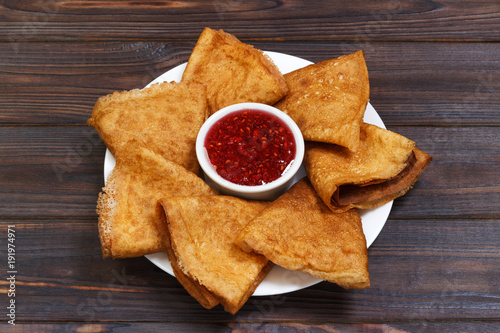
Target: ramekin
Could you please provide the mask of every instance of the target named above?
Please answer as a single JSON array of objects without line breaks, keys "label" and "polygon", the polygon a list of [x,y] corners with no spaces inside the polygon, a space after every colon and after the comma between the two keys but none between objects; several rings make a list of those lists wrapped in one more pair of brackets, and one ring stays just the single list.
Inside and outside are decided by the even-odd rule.
[{"label": "ramekin", "polygon": [[[240,103],[225,107],[211,115],[202,126],[198,134],[196,142],[196,153],[198,161],[203,171],[205,181],[217,190],[222,194],[235,196],[252,200],[273,200],[283,193],[288,187],[292,185],[293,178],[300,168],[304,157],[304,151],[305,147],[302,133],[296,124],[290,117],[280,110],[269,105],[258,103]],[[291,131],[295,140],[296,146],[295,158],[285,172],[280,177],[273,181],[262,185],[251,186],[236,184],[229,181],[223,178],[219,175],[210,161],[205,146],[205,139],[208,132],[213,125],[228,114],[246,109],[259,111],[269,113],[277,117],[287,125]]]}]

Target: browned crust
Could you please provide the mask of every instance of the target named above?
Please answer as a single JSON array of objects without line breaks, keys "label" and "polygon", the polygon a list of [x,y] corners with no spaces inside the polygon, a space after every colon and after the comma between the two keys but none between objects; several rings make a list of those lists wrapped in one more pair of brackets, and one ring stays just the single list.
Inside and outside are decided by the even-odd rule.
[{"label": "browned crust", "polygon": [[358,211],[354,209],[341,214],[336,214],[329,210],[314,190],[307,178],[303,178],[249,223],[236,239],[236,243],[247,252],[254,251],[263,255],[276,264],[288,269],[305,272],[322,279],[329,281],[347,289],[352,288],[361,289],[369,286],[368,260],[366,242],[362,229],[361,219]]},{"label": "browned crust", "polygon": [[305,140],[335,144],[345,147],[352,151],[357,151],[359,144],[360,128],[368,101],[370,91],[368,74],[363,51],[357,52],[309,65],[286,74],[284,76],[290,92],[274,106],[286,113],[295,121],[301,130]]},{"label": "browned crust", "polygon": [[263,56],[262,61],[263,64],[267,69],[273,78],[274,77],[276,82],[279,87],[279,91],[281,91],[281,95],[277,95],[275,99],[268,102],[269,104],[273,104],[277,102],[286,95],[289,91],[288,86],[284,77],[277,66],[271,58],[262,51],[258,50]]},{"label": "browned crust", "polygon": [[[194,150],[197,131],[206,119],[208,115],[208,106],[206,98],[206,88],[202,84],[190,83],[163,82],[155,84],[143,89],[135,89],[127,91],[116,91],[108,95],[100,97],[94,106],[91,116],[86,123],[94,128],[113,155],[126,148],[128,140],[136,140],[158,153],[183,166],[194,173],[198,173],[199,167]],[[189,119],[191,126],[181,128],[182,124],[186,124]],[[151,121],[151,126],[144,126],[144,121]],[[190,118],[184,117],[185,112],[189,114]],[[172,130],[167,133],[166,128]]]},{"label": "browned crust", "polygon": [[265,54],[262,50],[256,49],[251,45],[242,43],[237,37],[224,31],[221,28],[217,33],[234,42],[239,44],[240,43],[251,50],[257,51],[261,56],[260,60],[262,65],[266,68],[268,72],[274,79],[279,87],[279,91],[283,91],[283,96],[276,96],[276,99],[269,101],[269,104],[273,104],[283,97],[289,91],[288,86],[284,77],[277,66],[269,56]]},{"label": "browned crust", "polygon": [[111,222],[115,207],[117,207],[118,198],[116,197],[117,193],[116,184],[115,173],[112,173],[109,178],[106,185],[98,196],[96,213],[98,214],[98,228],[103,258],[113,257],[112,248],[112,238],[111,234],[112,230]]},{"label": "browned crust", "polygon": [[399,174],[392,179],[371,185],[361,186],[358,189],[358,194],[361,198],[356,198],[356,193],[351,194],[350,202],[342,202],[343,199],[339,199],[343,186],[339,186],[332,196],[330,206],[334,210],[339,210],[344,211],[353,208],[366,209],[380,206],[406,194],[414,185],[418,179],[420,175],[432,161],[432,157],[416,147],[412,153],[414,160],[409,161],[406,168]]},{"label": "browned crust", "polygon": [[394,177],[387,179],[375,179],[366,183],[356,184],[345,184],[338,186],[332,197],[332,205],[343,206],[365,202],[373,201],[373,198],[377,198],[384,197],[391,194],[399,192],[407,186],[404,181],[409,174],[414,170],[415,163],[417,162],[415,153],[413,150],[405,163],[406,167]]},{"label": "browned crust", "polygon": [[255,48],[251,45],[243,43],[233,35],[221,30],[215,31],[206,27],[201,34],[190,56],[185,70],[182,77],[183,82],[190,81],[200,83],[207,87],[207,98],[211,114],[224,107],[233,104],[244,102],[257,102],[272,105],[288,93],[288,87],[282,74],[272,60],[261,50]]},{"label": "browned crust", "polygon": [[183,273],[178,263],[177,257],[170,241],[170,235],[168,227],[168,220],[164,209],[160,200],[156,206],[156,221],[158,229],[172,267],[174,273],[176,277],[190,295],[198,301],[201,305],[207,309],[210,309],[219,304],[219,300],[217,296],[210,291],[191,277]]},{"label": "browned crust", "polygon": [[[231,300],[215,290],[210,285],[205,285],[200,281],[199,277],[192,273],[179,258],[180,258],[178,246],[172,236],[171,216],[169,214],[167,199],[159,200],[164,212],[158,211],[158,205],[156,214],[159,222],[168,228],[168,235],[169,243],[165,243],[169,252],[166,252],[174,263],[172,267],[176,267],[180,273],[180,281],[188,291],[199,303],[208,308],[213,305],[215,301],[220,302],[229,313],[234,314],[243,306],[258,286],[263,280],[273,266],[273,264],[263,257],[259,256],[264,260],[260,269],[252,279],[247,288],[243,293],[233,300]],[[267,203],[258,206],[262,209]]]},{"label": "browned crust", "polygon": [[[128,151],[121,151],[116,156],[116,165],[108,178],[107,183],[99,195],[97,201],[98,227],[103,257],[123,258],[128,257],[135,257],[162,251],[163,246],[158,234],[154,219],[156,200],[162,196],[173,196],[181,194],[192,195],[203,193],[207,195],[218,193],[197,176],[180,165],[168,160],[146,148],[142,147],[138,142],[128,141]],[[133,236],[137,232],[143,232],[149,237]],[[132,232],[122,226],[133,226],[136,231]],[[131,208],[138,208],[133,211],[125,211]],[[147,177],[138,178],[138,174],[142,175]],[[130,239],[124,243],[123,239]],[[141,240],[150,240],[145,243]]]},{"label": "browned crust", "polygon": [[237,304],[232,303],[223,298],[220,299],[221,304],[223,305],[226,311],[234,315],[238,312],[241,308],[248,300],[250,296],[252,296],[256,289],[264,279],[267,275],[274,265],[270,260],[262,269],[251,286]]}]

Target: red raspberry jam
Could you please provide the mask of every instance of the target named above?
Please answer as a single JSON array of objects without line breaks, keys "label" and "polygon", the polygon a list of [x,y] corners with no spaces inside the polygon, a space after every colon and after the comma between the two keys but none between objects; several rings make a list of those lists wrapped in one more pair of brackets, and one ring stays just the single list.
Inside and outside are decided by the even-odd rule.
[{"label": "red raspberry jam", "polygon": [[292,131],[282,120],[275,116],[263,111],[247,109],[231,113],[217,121],[208,132],[204,144],[210,161],[219,175],[230,182],[242,185],[255,186],[269,183],[279,178],[288,168],[295,158],[296,144]]}]

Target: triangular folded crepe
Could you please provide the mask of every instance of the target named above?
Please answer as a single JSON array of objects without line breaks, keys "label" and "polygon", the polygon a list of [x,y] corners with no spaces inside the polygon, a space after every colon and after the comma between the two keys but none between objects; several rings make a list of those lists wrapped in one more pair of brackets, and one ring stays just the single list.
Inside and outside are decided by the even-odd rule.
[{"label": "triangular folded crepe", "polygon": [[139,142],[129,142],[126,149],[116,153],[116,165],[111,173],[103,190],[99,195],[97,207],[99,230],[103,256],[116,258],[135,257],[162,251],[163,245],[159,237],[155,221],[155,206],[160,197],[179,195],[211,195],[217,193],[199,177],[181,166],[146,148],[140,146]]},{"label": "triangular folded crepe", "polygon": [[341,145],[353,151],[358,148],[360,127],[369,98],[369,79],[363,51],[359,51],[351,54],[313,64],[284,75],[285,79],[290,91],[282,100],[278,102],[275,106],[289,115],[297,124],[301,130],[305,140],[323,142]]},{"label": "triangular folded crepe", "polygon": [[369,286],[367,247],[359,214],[356,209],[340,214],[334,213],[325,206],[308,181],[304,178],[298,182],[249,223],[238,237],[236,241],[243,249],[263,254],[271,261],[287,269],[303,271],[322,279],[335,283],[344,288],[364,288]]},{"label": "triangular folded crepe", "polygon": [[415,147],[415,143],[401,135],[369,124],[363,124],[361,128],[360,148],[355,153],[336,145],[310,142],[306,144],[306,150],[304,162],[307,174],[317,192],[324,202],[335,212],[341,212],[354,208],[368,209],[382,205],[405,194],[414,184],[423,170],[429,165],[432,159],[429,155]]},{"label": "triangular folded crepe", "polygon": [[156,224],[159,234],[159,235],[169,259],[174,274],[178,280],[188,292],[191,295],[205,308],[210,309],[219,304],[219,298],[193,278],[183,273],[182,269],[180,267],[175,253],[173,250],[170,239],[170,234],[167,223],[165,211],[162,205],[161,201],[158,201],[156,208]]},{"label": "triangular folded crepe", "polygon": [[204,306],[209,307],[213,304],[205,301],[206,295],[202,295],[200,301],[200,289],[190,283],[194,281],[205,288],[218,298],[228,312],[234,314],[241,308],[270,270],[272,265],[265,257],[254,253],[246,253],[234,243],[234,239],[249,221],[267,206],[268,202],[249,201],[229,196],[201,196],[197,197],[173,197],[161,199],[160,203],[164,210],[165,217],[156,219],[161,229],[165,232],[165,223],[168,230],[168,240],[171,250],[168,254],[173,257],[175,264],[190,281],[186,282],[183,278],[179,279],[189,292]]},{"label": "triangular folded crepe", "polygon": [[194,83],[166,83],[154,84],[149,88],[118,92],[99,98],[87,123],[94,127],[112,154],[126,147],[129,140],[136,140],[168,159],[185,167],[194,173],[198,173],[199,169],[195,151],[195,143],[198,132],[208,115],[205,87]]},{"label": "triangular folded crepe", "polygon": [[284,78],[272,60],[261,51],[250,45],[241,42],[234,36],[221,30],[215,31],[209,28],[205,28],[199,38],[188,61],[187,66],[183,74],[182,81],[192,81],[206,85],[210,113],[213,113],[226,106],[243,102],[255,102],[267,104],[273,104],[285,95],[288,91]]}]

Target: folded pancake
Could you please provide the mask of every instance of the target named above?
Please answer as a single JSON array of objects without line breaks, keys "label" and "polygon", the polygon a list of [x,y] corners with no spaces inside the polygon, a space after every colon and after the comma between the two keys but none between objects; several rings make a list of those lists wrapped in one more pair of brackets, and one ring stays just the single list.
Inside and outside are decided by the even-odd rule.
[{"label": "folded pancake", "polygon": [[328,209],[317,195],[315,191],[307,179],[303,178],[276,200],[249,223],[235,240],[245,251],[254,251],[263,255],[276,264],[288,269],[306,272],[319,278],[335,283],[344,288],[365,288],[369,286],[367,247],[365,237],[363,233],[360,215],[356,209],[338,214]]},{"label": "folded pancake", "polygon": [[[200,196],[196,197],[173,197],[161,199],[160,203],[164,210],[165,220],[158,219],[157,223],[167,223],[170,245],[172,250],[170,254],[174,256],[176,264],[185,276],[203,286],[217,297],[228,312],[234,314],[241,308],[270,270],[272,265],[264,256],[253,253],[247,253],[234,244],[234,239],[249,221],[267,206],[268,202],[249,201],[229,196]],[[190,293],[193,289],[192,286],[185,284],[180,280]],[[191,293],[202,304],[199,297]],[[195,287],[196,292],[200,290]]]},{"label": "folded pancake", "polygon": [[155,207],[159,198],[176,195],[211,195],[217,193],[199,177],[185,168],[142,146],[137,142],[129,142],[126,150],[118,151],[116,155],[116,165],[108,178],[105,186],[99,196],[97,206],[99,233],[102,249],[103,257],[123,258],[128,257],[135,257],[162,251],[164,248],[156,227],[155,216]]},{"label": "folded pancake", "polygon": [[288,91],[285,81],[280,71],[270,58],[261,51],[250,45],[241,42],[234,36],[221,30],[215,31],[209,28],[205,28],[199,38],[188,61],[187,66],[183,74],[182,81],[188,81],[200,83],[206,86],[208,102],[211,114],[226,106],[243,102],[255,102],[267,104],[273,104],[284,96]]},{"label": "folded pancake", "polygon": [[162,202],[158,202],[156,208],[156,223],[161,241],[167,254],[173,271],[178,280],[188,292],[193,297],[205,308],[210,309],[214,307],[220,303],[218,297],[194,279],[183,273],[178,263],[177,258],[172,248],[165,212],[161,203]]},{"label": "folded pancake", "polygon": [[415,183],[424,169],[430,164],[431,158],[428,154],[415,147],[415,142],[397,133],[368,124],[362,124],[361,129],[360,148],[355,153],[340,146],[322,143],[307,142],[304,163],[309,178],[314,187],[326,205],[335,212],[342,212],[354,208],[368,209],[382,205],[405,194]]},{"label": "folded pancake", "polygon": [[113,155],[122,148],[126,148],[129,140],[137,140],[168,159],[185,167],[194,173],[198,173],[199,169],[195,151],[195,143],[198,132],[208,115],[205,87],[194,83],[166,83],[153,84],[150,88],[118,92],[99,98],[87,123],[95,128],[110,151]]},{"label": "folded pancake", "polygon": [[337,144],[354,151],[358,148],[359,142],[360,128],[369,98],[369,80],[363,51],[358,51],[351,54],[313,64],[284,75],[287,84],[290,92],[279,102],[275,106],[289,115],[297,124],[301,130],[305,140]]}]

